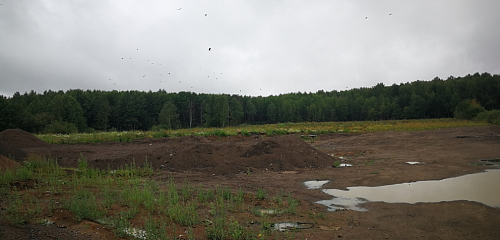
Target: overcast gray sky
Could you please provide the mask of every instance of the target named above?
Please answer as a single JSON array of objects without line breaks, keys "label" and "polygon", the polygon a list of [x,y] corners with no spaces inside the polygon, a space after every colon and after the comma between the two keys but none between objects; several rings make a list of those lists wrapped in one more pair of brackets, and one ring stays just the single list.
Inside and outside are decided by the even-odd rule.
[{"label": "overcast gray sky", "polygon": [[330,91],[373,86],[380,82],[389,85],[418,80],[431,80],[435,77],[445,78],[479,72],[500,73],[500,0],[376,0],[316,0],[312,1],[270,0],[171,1],[163,0],[74,0],[0,0],[0,95],[11,96],[16,92],[79,89],[156,91],[161,88],[169,92],[190,91],[198,93],[221,93],[259,96],[276,95],[280,93]]}]

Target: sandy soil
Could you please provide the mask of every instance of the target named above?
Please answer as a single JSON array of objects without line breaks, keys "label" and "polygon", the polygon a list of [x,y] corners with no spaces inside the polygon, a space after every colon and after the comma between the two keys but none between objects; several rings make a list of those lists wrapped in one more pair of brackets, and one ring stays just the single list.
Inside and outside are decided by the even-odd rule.
[{"label": "sandy soil", "polygon": [[[10,135],[24,135],[20,130],[8,130],[0,133],[0,152],[5,156],[24,156],[35,154],[57,158],[60,165],[75,167],[80,156],[85,157],[91,166],[106,169],[131,164],[133,158],[136,164],[143,164],[146,160],[162,174],[157,177],[159,181],[169,176],[180,182],[187,178],[195,184],[202,182],[205,186],[225,185],[253,192],[263,187],[270,195],[284,191],[301,200],[297,216],[271,216],[271,222],[311,222],[311,218],[304,213],[323,213],[325,218],[317,218],[313,228],[293,233],[292,237],[298,239],[500,239],[500,209],[469,201],[459,201],[435,203],[399,204],[376,202],[363,204],[369,211],[363,212],[351,211],[329,212],[325,206],[314,202],[332,198],[319,190],[308,190],[302,182],[310,180],[331,180],[323,187],[340,189],[352,186],[376,186],[424,180],[436,180],[479,172],[499,166],[476,165],[482,159],[500,158],[500,126],[487,126],[411,132],[391,132],[352,134],[335,134],[319,135],[311,141],[304,141],[297,135],[270,137],[259,136],[209,137],[187,137],[171,139],[149,139],[125,143],[80,144],[55,145],[31,140],[30,144],[23,145],[21,140],[16,144],[9,143]],[[113,234],[96,223],[86,223],[91,228],[83,228],[81,224],[72,224],[68,219],[67,228],[49,227],[29,223],[21,228],[15,228],[0,218],[0,239],[113,239]],[[354,167],[334,168],[335,161],[350,163]],[[422,165],[408,165],[407,161],[426,162]]]}]

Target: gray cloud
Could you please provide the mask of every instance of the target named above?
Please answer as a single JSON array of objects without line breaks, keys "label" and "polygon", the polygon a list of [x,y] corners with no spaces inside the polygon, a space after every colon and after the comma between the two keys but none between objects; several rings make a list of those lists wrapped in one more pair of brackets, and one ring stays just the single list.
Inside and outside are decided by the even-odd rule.
[{"label": "gray cloud", "polygon": [[470,73],[481,72],[500,73],[500,36],[496,26],[499,21],[500,2],[492,0],[486,1],[388,1],[216,1],[47,1],[3,0],[0,10],[0,94],[10,96],[15,92],[76,89],[125,90],[153,90],[164,89],[169,92],[190,91],[201,93],[245,94],[254,96],[295,92],[314,92],[322,89],[327,91],[358,87],[369,87],[381,82],[388,85],[417,80],[430,80],[435,77],[461,76]]}]

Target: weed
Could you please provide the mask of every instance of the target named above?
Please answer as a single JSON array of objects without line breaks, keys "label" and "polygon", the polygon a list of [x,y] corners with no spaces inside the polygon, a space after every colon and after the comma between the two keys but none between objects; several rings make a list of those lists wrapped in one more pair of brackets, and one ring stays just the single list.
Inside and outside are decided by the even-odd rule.
[{"label": "weed", "polygon": [[287,199],[288,207],[285,211],[292,214],[296,214],[296,210],[298,205],[299,205],[299,201],[297,200],[292,198],[290,194]]},{"label": "weed", "polygon": [[189,182],[185,179],[182,186],[180,190],[181,195],[184,201],[186,201],[188,200],[192,193],[192,188]]},{"label": "weed", "polygon": [[204,203],[212,200],[215,199],[215,194],[213,190],[209,189],[205,190],[201,189],[198,192],[198,201],[202,203]]},{"label": "weed", "polygon": [[368,160],[370,161],[365,161],[364,164],[367,165],[372,165],[376,162],[373,160]]},{"label": "weed", "polygon": [[2,174],[0,174],[0,185],[6,185],[13,181],[14,181],[15,177],[14,173],[9,169],[6,169],[4,173]]},{"label": "weed", "polygon": [[211,224],[207,225],[206,229],[207,233],[207,237],[210,239],[217,240],[222,240],[226,238],[228,233],[225,229],[226,225],[226,208],[224,204],[223,198],[217,194],[216,198],[216,202],[215,203],[211,203],[211,207],[210,212],[213,216],[213,221],[211,221]]},{"label": "weed", "polygon": [[282,194],[278,194],[274,196],[273,199],[274,202],[278,203],[279,206],[283,206],[283,199],[281,195]]},{"label": "weed", "polygon": [[186,231],[187,235],[188,240],[195,240],[193,228],[189,227],[187,233]]},{"label": "weed", "polygon": [[180,199],[175,183],[174,184],[173,179],[170,179],[169,181],[167,195],[167,200],[168,204],[173,205],[178,204]]},{"label": "weed", "polygon": [[260,188],[259,190],[258,188],[256,195],[257,195],[257,199],[259,200],[263,200],[267,198],[267,194],[264,189]]},{"label": "weed", "polygon": [[132,219],[139,213],[139,209],[138,206],[131,206],[133,207],[128,207],[130,208],[126,211],[123,211],[119,213],[119,216],[124,219]]},{"label": "weed", "polygon": [[223,188],[222,188],[218,186],[217,185],[216,190],[217,194],[221,196],[225,200],[231,200],[232,198],[232,193],[227,186]]},{"label": "weed", "polygon": [[86,189],[76,192],[74,197],[69,200],[66,205],[65,208],[75,214],[75,219],[79,222],[83,219],[87,219],[92,221],[96,220],[101,217],[104,216],[104,212],[97,207],[96,199],[93,193]]},{"label": "weed", "polygon": [[249,131],[247,130],[242,130],[241,133],[241,135],[246,136],[250,136],[251,135]]},{"label": "weed", "polygon": [[103,200],[102,204],[106,209],[110,209],[112,205],[115,201],[115,199],[117,195],[115,191],[113,191],[109,185],[105,185],[102,189],[102,194]]},{"label": "weed", "polygon": [[167,225],[163,218],[159,221],[154,220],[151,215],[148,215],[147,219],[145,221],[144,227],[147,235],[147,239],[155,239],[160,240],[167,239],[166,228]]},{"label": "weed", "polygon": [[113,219],[112,220],[112,225],[116,228],[114,231],[116,237],[118,237],[122,238],[127,236],[128,235],[126,231],[131,227],[130,222],[123,218],[118,216]]},{"label": "weed", "polygon": [[266,215],[262,215],[261,222],[261,229],[264,234],[270,234],[271,232],[274,228],[274,223],[270,222],[269,217]]},{"label": "weed", "polygon": [[227,132],[222,129],[215,129],[206,133],[206,136],[214,135],[215,136],[224,137],[229,136]]},{"label": "weed", "polygon": [[254,233],[250,230],[241,225],[237,220],[231,219],[228,228],[228,235],[231,239],[238,240],[256,239],[256,237]]},{"label": "weed", "polygon": [[24,213],[21,212],[21,208],[23,204],[23,202],[19,193],[15,192],[10,195],[9,196],[8,200],[9,204],[7,208],[7,213],[6,217],[8,221],[15,225],[19,225],[23,224],[27,222],[28,216]]},{"label": "weed", "polygon": [[338,160],[334,162],[334,167],[336,168],[340,167],[341,161]]},{"label": "weed", "polygon": [[193,202],[187,202],[183,203],[179,203],[171,205],[165,211],[168,216],[174,221],[182,225],[187,226],[191,226],[195,225],[200,222],[199,221],[198,213],[196,211],[196,207],[197,205]]},{"label": "weed", "polygon": [[138,186],[131,186],[127,188],[126,188],[121,191],[121,200],[122,204],[123,204],[130,207],[138,207],[141,203],[143,198],[142,197],[142,189]]},{"label": "weed", "polygon": [[244,193],[242,189],[240,188],[239,187],[238,193],[234,196],[233,197],[233,201],[239,204],[242,204],[244,201]]}]

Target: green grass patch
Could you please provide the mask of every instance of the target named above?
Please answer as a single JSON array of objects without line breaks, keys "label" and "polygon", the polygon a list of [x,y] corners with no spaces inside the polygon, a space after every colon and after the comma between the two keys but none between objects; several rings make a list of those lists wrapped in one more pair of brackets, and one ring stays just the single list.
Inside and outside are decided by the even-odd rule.
[{"label": "green grass patch", "polygon": [[270,136],[290,134],[304,134],[311,135],[331,133],[356,133],[369,132],[392,131],[413,131],[428,130],[459,127],[482,126],[491,124],[482,120],[488,118],[499,119],[491,114],[494,117],[485,116],[478,121],[474,121],[455,119],[430,119],[408,120],[365,121],[343,122],[310,122],[255,125],[244,125],[222,128],[198,128],[167,130],[163,129],[155,131],[135,131],[113,132],[80,133],[64,134],[38,134],[36,136],[45,141],[51,143],[86,143],[109,142],[117,141],[120,142],[129,142],[135,140],[149,138],[172,137],[188,136],[192,135],[199,136],[217,136],[222,137],[238,135],[248,136],[252,133],[264,133]]}]

